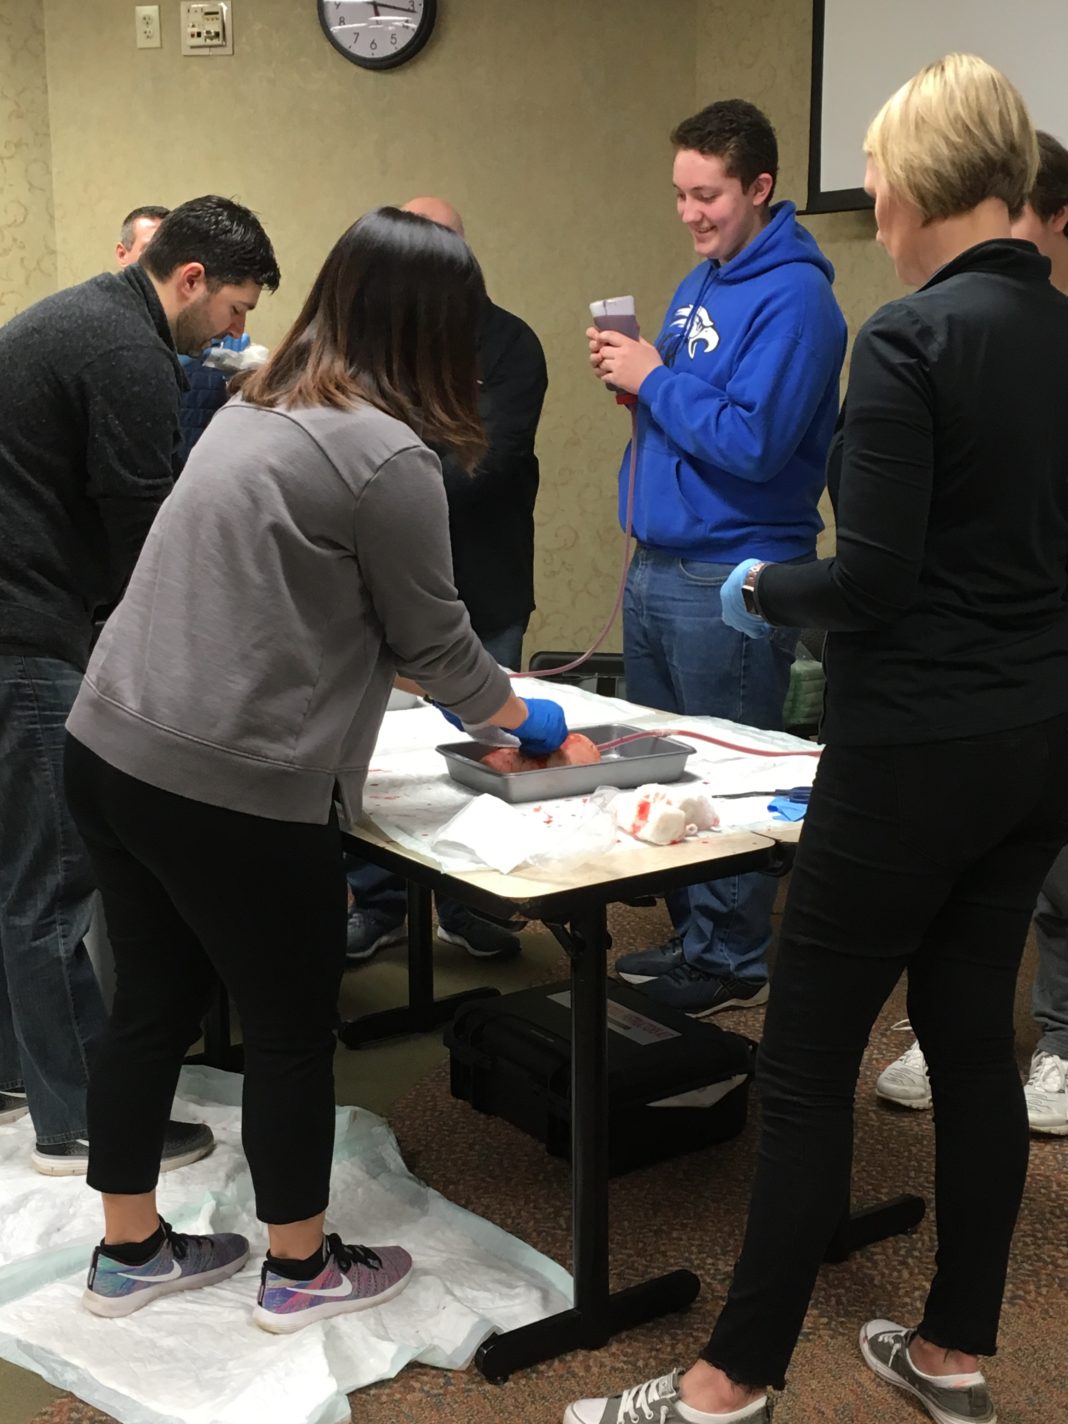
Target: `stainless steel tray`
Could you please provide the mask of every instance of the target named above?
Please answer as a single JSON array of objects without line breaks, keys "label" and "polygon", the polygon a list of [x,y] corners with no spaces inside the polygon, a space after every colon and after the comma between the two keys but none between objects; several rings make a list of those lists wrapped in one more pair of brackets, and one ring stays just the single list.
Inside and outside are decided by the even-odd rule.
[{"label": "stainless steel tray", "polygon": [[[505,774],[486,767],[479,760],[492,748],[470,740],[437,746],[436,750],[444,757],[449,774],[454,780],[474,791],[494,795],[510,804],[588,794],[601,786],[610,785],[622,788],[632,788],[647,783],[664,783],[676,780],[684,773],[686,760],[693,752],[693,748],[675,739],[651,734],[603,754],[601,762],[586,766],[564,767]],[[629,725],[610,724],[573,728],[598,744],[642,730]]]}]

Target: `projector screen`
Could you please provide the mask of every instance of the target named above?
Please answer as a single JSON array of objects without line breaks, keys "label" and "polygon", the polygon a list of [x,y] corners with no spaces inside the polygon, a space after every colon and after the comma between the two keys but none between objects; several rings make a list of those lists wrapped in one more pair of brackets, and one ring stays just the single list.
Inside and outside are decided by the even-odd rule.
[{"label": "projector screen", "polygon": [[868,124],[884,101],[924,65],[953,50],[976,53],[1003,71],[1023,94],[1036,125],[1068,144],[1068,0],[916,0],[813,0],[813,70],[808,211],[817,212],[842,211],[871,205],[862,188],[865,162],[861,147]]}]

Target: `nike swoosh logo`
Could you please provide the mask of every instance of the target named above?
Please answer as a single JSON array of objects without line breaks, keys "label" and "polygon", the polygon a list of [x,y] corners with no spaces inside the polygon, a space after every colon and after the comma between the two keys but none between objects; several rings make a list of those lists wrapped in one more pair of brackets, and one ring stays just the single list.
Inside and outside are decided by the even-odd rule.
[{"label": "nike swoosh logo", "polygon": [[345,1281],[332,1288],[313,1289],[297,1284],[286,1284],[285,1289],[291,1291],[319,1297],[348,1297],[354,1293],[351,1282]]},{"label": "nike swoosh logo", "polygon": [[172,1261],[172,1266],[168,1272],[149,1277],[123,1271],[116,1273],[121,1276],[141,1283],[156,1284],[176,1279],[182,1275],[182,1267],[178,1261]]}]

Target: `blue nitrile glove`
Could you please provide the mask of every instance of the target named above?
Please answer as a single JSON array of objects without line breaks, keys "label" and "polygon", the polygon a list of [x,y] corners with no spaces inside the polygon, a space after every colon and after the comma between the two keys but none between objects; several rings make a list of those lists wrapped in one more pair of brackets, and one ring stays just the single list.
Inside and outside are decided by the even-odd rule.
[{"label": "blue nitrile glove", "polygon": [[439,703],[432,701],[431,705],[435,707],[451,725],[461,731],[466,730],[462,721],[458,715],[444,707]]},{"label": "blue nitrile glove", "polygon": [[803,819],[808,808],[806,803],[796,802],[787,797],[779,796],[768,804],[768,810],[785,821],[796,822]]},{"label": "blue nitrile glove", "polygon": [[721,587],[721,615],[724,622],[730,627],[753,638],[768,637],[772,627],[763,619],[746,611],[743,600],[742,585],[747,573],[759,560],[750,558],[737,565],[729,575]]},{"label": "blue nitrile glove", "polygon": [[535,756],[549,755],[560,747],[568,735],[568,729],[562,709],[557,703],[548,699],[524,699],[528,712],[527,718],[518,726],[507,730],[519,739],[522,751]]}]

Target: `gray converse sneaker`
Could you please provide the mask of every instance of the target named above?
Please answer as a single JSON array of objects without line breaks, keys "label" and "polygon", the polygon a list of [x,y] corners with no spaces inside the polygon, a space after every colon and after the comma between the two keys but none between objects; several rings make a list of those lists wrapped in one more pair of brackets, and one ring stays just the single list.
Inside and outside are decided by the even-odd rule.
[{"label": "gray converse sneaker", "polygon": [[[679,1402],[679,1370],[659,1378],[648,1381],[614,1396],[583,1399],[570,1404],[564,1414],[564,1424],[690,1424],[694,1419],[712,1424],[723,1415],[700,1412],[688,1405],[686,1421],[676,1406]],[[771,1416],[769,1399],[765,1396],[730,1417],[748,1424],[769,1424]]]},{"label": "gray converse sneaker", "polygon": [[947,1383],[940,1383],[920,1373],[911,1362],[908,1347],[916,1331],[882,1319],[868,1322],[860,1331],[860,1348],[865,1361],[878,1376],[915,1396],[939,1424],[997,1424],[997,1417],[985,1379],[980,1373],[947,1377]]}]

